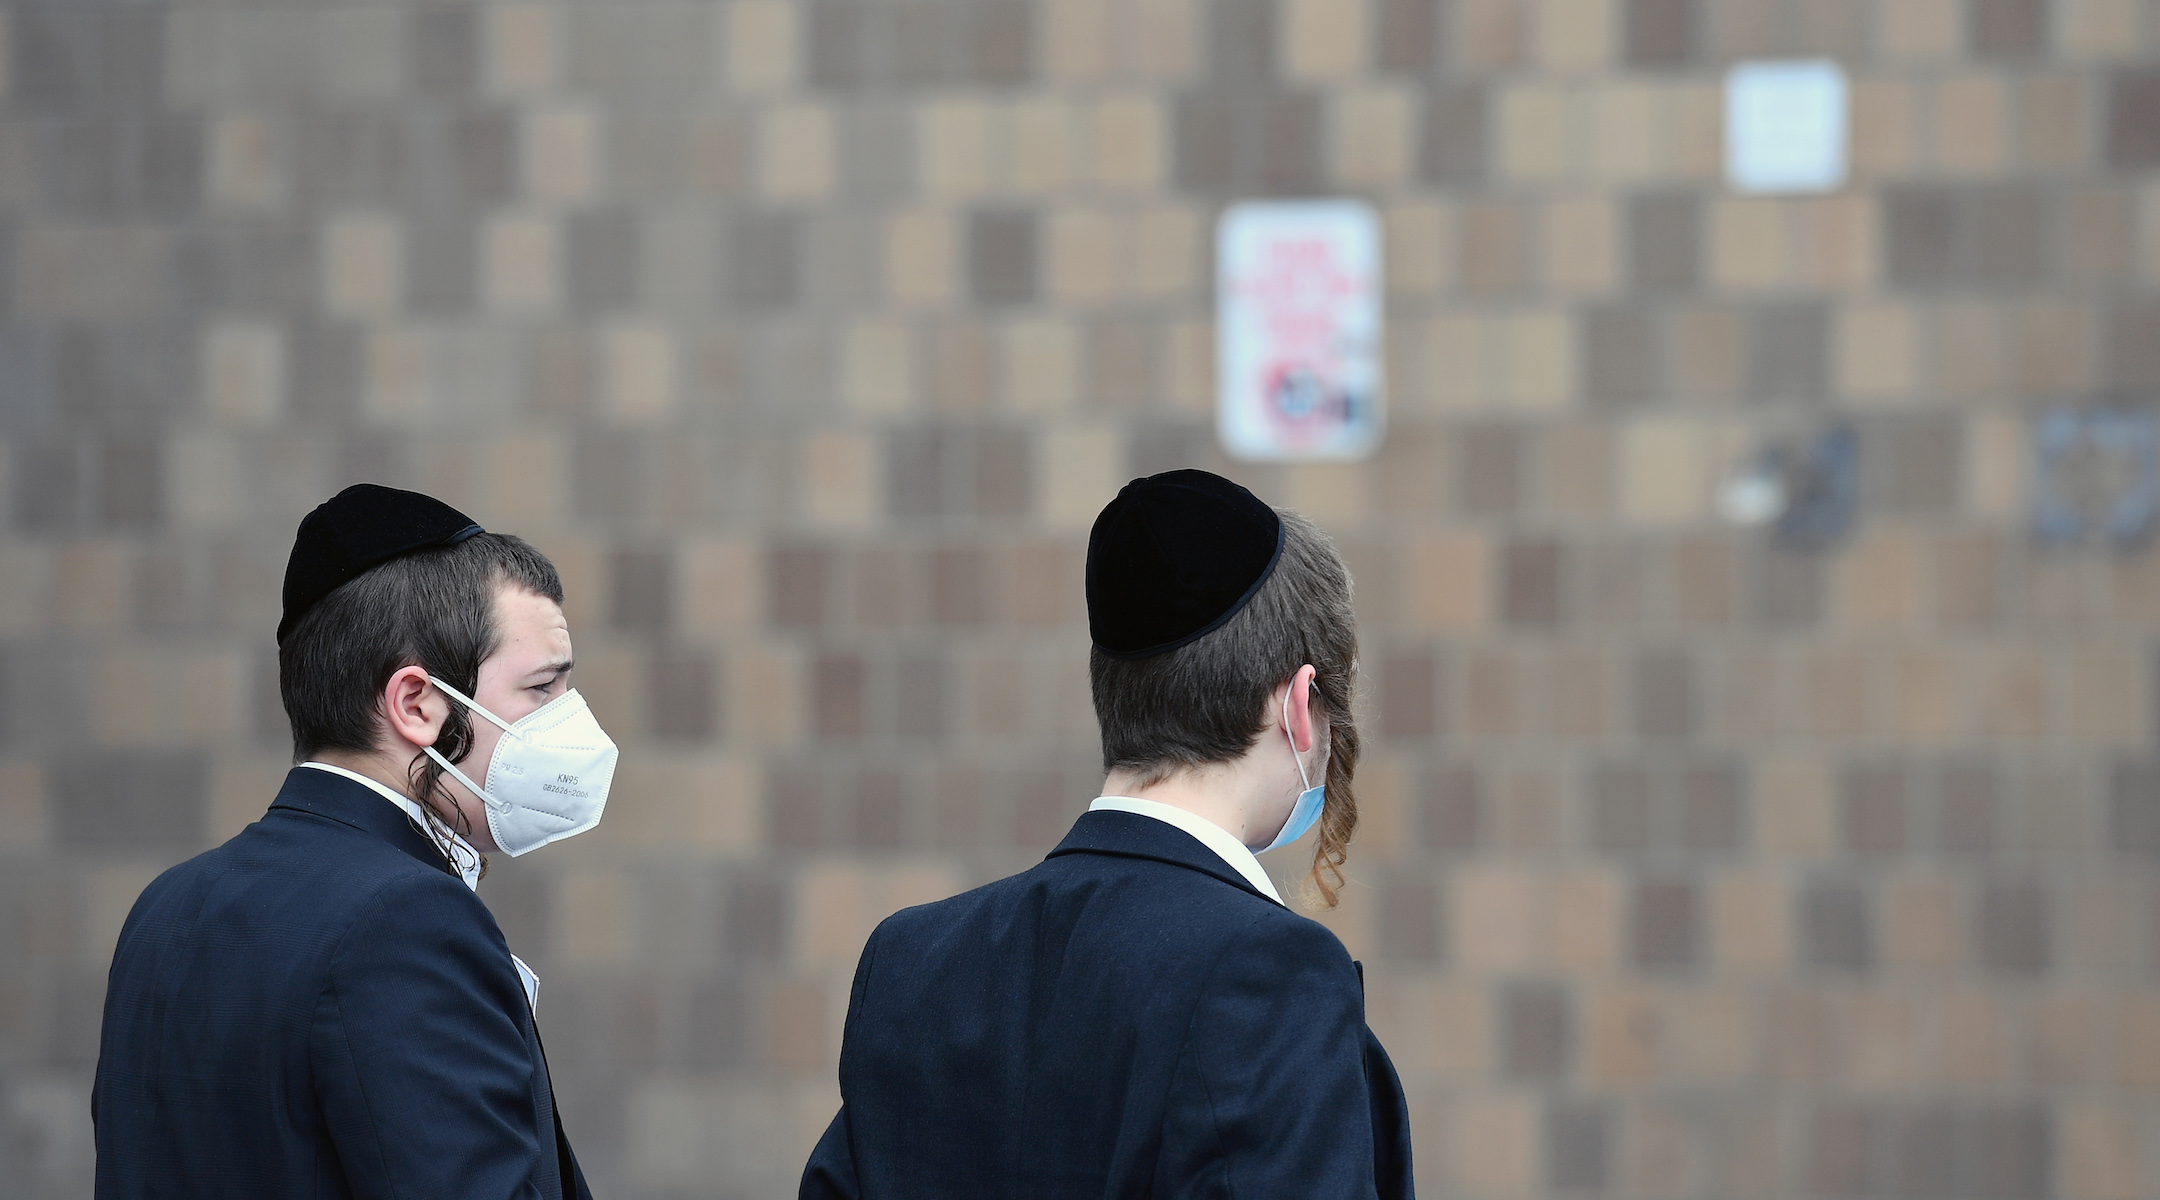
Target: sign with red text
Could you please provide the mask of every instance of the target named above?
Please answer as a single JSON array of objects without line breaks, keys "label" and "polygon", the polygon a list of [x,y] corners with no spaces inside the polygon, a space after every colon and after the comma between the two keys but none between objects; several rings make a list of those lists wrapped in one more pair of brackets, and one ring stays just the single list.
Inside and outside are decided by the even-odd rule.
[{"label": "sign with red text", "polygon": [[1217,229],[1217,425],[1224,448],[1239,459],[1276,461],[1358,459],[1373,453],[1384,434],[1383,312],[1379,221],[1371,205],[1354,200],[1237,203],[1224,213]]}]

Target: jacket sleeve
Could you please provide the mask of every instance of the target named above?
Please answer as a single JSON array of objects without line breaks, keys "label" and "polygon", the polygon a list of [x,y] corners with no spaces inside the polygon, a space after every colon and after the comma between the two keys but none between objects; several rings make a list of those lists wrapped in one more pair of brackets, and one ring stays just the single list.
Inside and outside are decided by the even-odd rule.
[{"label": "jacket sleeve", "polygon": [[1311,921],[1265,920],[1250,926],[1214,963],[1191,1018],[1168,1099],[1155,1195],[1191,1200],[1296,1196],[1313,1200],[1369,1200],[1377,1195],[1375,1137],[1361,988],[1349,955],[1331,932]]},{"label": "jacket sleeve", "polygon": [[432,873],[393,880],[363,911],[332,957],[327,986],[318,1001],[311,1054],[320,1103],[352,1196],[365,1200],[441,1195],[480,1200],[539,1197],[542,1156],[556,1156],[552,1138],[543,1146],[535,1093],[534,1060],[525,1040],[526,999],[500,932],[476,896],[457,879]]},{"label": "jacket sleeve", "polygon": [[854,1159],[853,1134],[847,1105],[849,1052],[854,1040],[857,1021],[865,1005],[865,997],[879,940],[886,927],[882,921],[867,941],[852,982],[849,1009],[844,1022],[840,1077],[843,1105],[812,1152],[799,1185],[799,1200],[856,1200],[862,1193],[861,1179]]}]

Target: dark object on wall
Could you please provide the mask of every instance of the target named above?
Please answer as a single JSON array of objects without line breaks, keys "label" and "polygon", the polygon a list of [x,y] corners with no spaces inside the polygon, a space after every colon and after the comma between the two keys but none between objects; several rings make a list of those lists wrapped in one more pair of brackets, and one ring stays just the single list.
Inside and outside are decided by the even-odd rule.
[{"label": "dark object on wall", "polygon": [[1850,530],[1859,505],[1859,440],[1853,428],[1842,425],[1827,429],[1803,445],[1780,443],[1770,445],[1722,485],[1716,503],[1721,516],[1731,524],[1743,526],[1772,525],[1774,540],[1792,549],[1816,549],[1837,541]]},{"label": "dark object on wall", "polygon": [[2034,428],[2034,526],[2041,541],[2056,544],[2107,542],[2119,548],[2137,546],[2149,535],[2160,512],[2160,427],[2151,408],[2054,409],[2037,417]]}]

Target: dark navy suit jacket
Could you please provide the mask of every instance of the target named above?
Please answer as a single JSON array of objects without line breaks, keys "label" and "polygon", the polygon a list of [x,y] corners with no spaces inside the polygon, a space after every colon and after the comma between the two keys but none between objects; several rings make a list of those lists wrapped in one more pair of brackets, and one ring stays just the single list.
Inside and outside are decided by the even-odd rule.
[{"label": "dark navy suit jacket", "polygon": [[323,771],[295,767],[266,815],[227,843],[168,870],[144,891],[122,929],[110,974],[93,1102],[99,1199],[365,1197],[570,1200],[590,1196],[556,1120],[548,1072],[530,1007],[503,936],[489,911],[403,811],[364,785]]},{"label": "dark navy suit jacket", "polygon": [[992,885],[888,917],[869,939],[856,973],[840,1059],[841,1110],[812,1154],[799,1190],[804,1199],[1257,1197],[1314,1200],[1411,1196],[1408,1120],[1401,1088],[1388,1057],[1365,1025],[1361,973],[1332,932],[1265,897],[1194,837],[1148,816],[1109,811],[1087,813],[1043,864]]}]

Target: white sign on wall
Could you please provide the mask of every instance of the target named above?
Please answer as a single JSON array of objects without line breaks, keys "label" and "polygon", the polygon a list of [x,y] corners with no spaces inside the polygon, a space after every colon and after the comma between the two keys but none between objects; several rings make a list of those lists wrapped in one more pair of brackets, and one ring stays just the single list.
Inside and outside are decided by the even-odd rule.
[{"label": "white sign on wall", "polygon": [[1725,165],[1728,184],[1739,193],[1816,193],[1834,191],[1845,183],[1848,168],[1849,108],[1847,76],[1832,59],[1742,61],[1730,69],[1725,84]]},{"label": "white sign on wall", "polygon": [[1217,229],[1217,426],[1227,452],[1247,460],[1339,460],[1366,457],[1378,447],[1384,431],[1383,322],[1380,229],[1373,207],[1356,200],[1237,203],[1223,214]]}]

